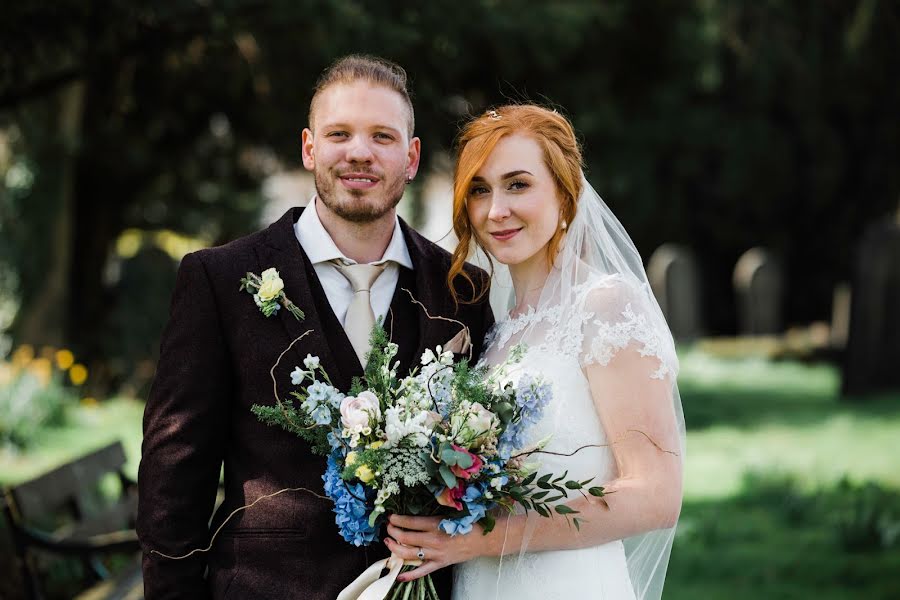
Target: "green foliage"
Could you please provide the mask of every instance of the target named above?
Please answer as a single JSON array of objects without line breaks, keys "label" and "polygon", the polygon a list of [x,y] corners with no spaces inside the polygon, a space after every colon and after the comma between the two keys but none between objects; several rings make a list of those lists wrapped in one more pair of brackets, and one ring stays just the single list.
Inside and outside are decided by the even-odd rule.
[{"label": "green foliage", "polygon": [[873,482],[855,484],[845,478],[837,485],[832,503],[834,520],[840,545],[846,552],[875,552],[900,546],[900,492],[889,490]]},{"label": "green foliage", "polygon": [[303,439],[309,443],[314,453],[325,456],[329,454],[330,447],[327,441],[327,428],[317,427],[307,413],[294,407],[293,401],[289,399],[283,399],[276,406],[254,405],[251,408],[252,413],[262,422],[268,425],[277,426]]},{"label": "green foliage", "polygon": [[33,442],[35,435],[46,427],[60,425],[64,420],[66,406],[77,402],[78,398],[71,390],[65,387],[57,380],[42,382],[39,377],[31,373],[24,371],[5,384],[0,384],[0,448],[8,446],[21,450],[27,449]]}]

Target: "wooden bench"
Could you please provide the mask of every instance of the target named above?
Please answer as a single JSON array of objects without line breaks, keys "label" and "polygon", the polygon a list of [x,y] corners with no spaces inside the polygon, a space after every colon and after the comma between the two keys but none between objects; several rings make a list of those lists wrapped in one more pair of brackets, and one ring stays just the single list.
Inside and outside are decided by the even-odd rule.
[{"label": "wooden bench", "polygon": [[[133,600],[143,598],[138,552],[140,547],[134,528],[137,503],[137,485],[122,472],[126,457],[121,443],[115,442],[30,481],[5,489],[3,507],[10,529],[26,596],[30,599],[43,599],[41,559],[46,560],[48,554],[75,558],[82,564],[85,592],[78,598],[96,600],[128,599]],[[100,558],[114,553],[122,553],[128,556],[128,566],[112,578]]]}]

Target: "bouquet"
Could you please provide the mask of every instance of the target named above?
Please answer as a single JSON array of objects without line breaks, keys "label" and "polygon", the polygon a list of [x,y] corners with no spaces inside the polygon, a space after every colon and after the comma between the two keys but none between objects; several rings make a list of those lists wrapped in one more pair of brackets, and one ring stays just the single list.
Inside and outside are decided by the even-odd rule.
[{"label": "bouquet", "polygon": [[[495,367],[473,366],[465,359],[456,363],[450,351],[426,350],[417,368],[408,377],[397,377],[397,345],[389,341],[384,330],[376,325],[364,377],[355,379],[347,395],[334,387],[316,356],[309,355],[290,375],[296,389],[274,406],[253,406],[254,415],[267,424],[280,426],[309,442],[315,452],[328,456],[323,488],[334,504],[335,520],[342,538],[358,547],[380,540],[380,531],[390,513],[442,517],[440,528],[450,536],[470,533],[477,522],[487,534],[494,526],[496,509],[513,511],[516,503],[545,517],[558,513],[579,528],[577,511],[559,502],[571,491],[603,497],[603,487],[588,487],[590,481],[567,480],[567,473],[538,475],[538,465],[527,458],[549,440],[524,450],[527,429],[540,420],[552,396],[550,384],[540,378],[525,374],[514,385],[508,375],[510,367],[522,359],[524,347],[514,348],[507,361]],[[439,600],[429,575],[414,581],[395,583],[387,597]]]}]

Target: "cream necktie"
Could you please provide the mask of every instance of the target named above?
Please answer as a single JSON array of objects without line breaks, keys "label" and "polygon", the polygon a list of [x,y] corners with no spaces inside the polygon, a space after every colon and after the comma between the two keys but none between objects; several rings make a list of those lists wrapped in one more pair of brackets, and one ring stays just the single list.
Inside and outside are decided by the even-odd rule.
[{"label": "cream necktie", "polygon": [[370,349],[370,336],[375,323],[375,316],[371,304],[370,290],[372,285],[385,268],[386,262],[379,265],[365,264],[357,264],[345,265],[339,260],[335,260],[334,264],[344,277],[350,282],[353,292],[353,296],[348,307],[344,323],[344,329],[357,355],[361,365],[365,368],[365,357]]}]

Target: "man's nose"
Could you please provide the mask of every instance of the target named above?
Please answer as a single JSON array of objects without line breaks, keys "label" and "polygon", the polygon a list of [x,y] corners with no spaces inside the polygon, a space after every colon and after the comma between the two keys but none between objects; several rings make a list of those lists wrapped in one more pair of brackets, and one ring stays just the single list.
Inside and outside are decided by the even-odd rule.
[{"label": "man's nose", "polygon": [[346,158],[348,162],[372,162],[374,155],[368,141],[364,136],[356,136],[351,139],[346,147]]}]

